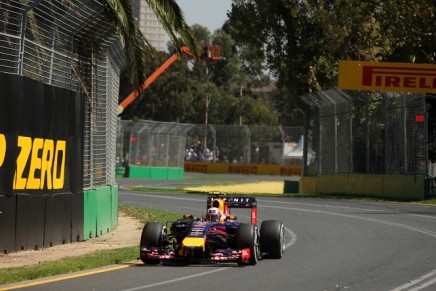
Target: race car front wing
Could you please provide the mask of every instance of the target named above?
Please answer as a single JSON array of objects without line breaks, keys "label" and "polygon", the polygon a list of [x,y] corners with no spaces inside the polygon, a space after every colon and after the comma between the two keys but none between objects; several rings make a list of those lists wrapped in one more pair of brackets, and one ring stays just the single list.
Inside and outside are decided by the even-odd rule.
[{"label": "race car front wing", "polygon": [[251,256],[249,248],[242,249],[240,250],[228,248],[226,249],[218,249],[211,253],[209,257],[205,257],[201,258],[184,256],[178,253],[175,249],[171,248],[145,247],[142,247],[140,251],[141,258],[149,260],[182,260],[212,262],[248,262]]}]

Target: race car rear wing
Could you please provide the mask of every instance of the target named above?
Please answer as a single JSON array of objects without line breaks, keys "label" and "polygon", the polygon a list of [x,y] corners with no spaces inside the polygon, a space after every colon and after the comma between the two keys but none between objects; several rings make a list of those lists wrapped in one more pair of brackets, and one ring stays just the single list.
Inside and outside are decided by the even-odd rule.
[{"label": "race car rear wing", "polygon": [[216,195],[209,195],[207,198],[207,209],[210,207],[216,207],[220,209],[224,213],[229,213],[230,208],[251,208],[251,224],[257,224],[257,202],[255,197],[239,196],[225,196],[214,194]]}]

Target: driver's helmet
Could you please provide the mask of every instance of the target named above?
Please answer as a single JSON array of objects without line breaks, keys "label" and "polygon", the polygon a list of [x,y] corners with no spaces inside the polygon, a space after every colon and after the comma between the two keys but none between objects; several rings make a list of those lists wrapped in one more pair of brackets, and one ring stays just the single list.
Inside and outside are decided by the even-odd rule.
[{"label": "driver's helmet", "polygon": [[207,218],[207,220],[212,221],[219,221],[221,217],[221,214],[219,209],[215,207],[212,207],[208,209]]}]

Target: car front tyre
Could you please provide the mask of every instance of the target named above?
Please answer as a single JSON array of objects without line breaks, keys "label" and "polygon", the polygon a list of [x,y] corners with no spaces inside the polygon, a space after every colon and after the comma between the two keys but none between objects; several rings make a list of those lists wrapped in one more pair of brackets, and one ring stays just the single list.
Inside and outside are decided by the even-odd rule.
[{"label": "car front tyre", "polygon": [[235,244],[237,249],[241,249],[250,248],[250,258],[248,262],[242,261],[238,261],[238,265],[256,265],[259,259],[260,250],[259,249],[258,235],[257,226],[252,224],[241,224],[236,231],[235,236]]},{"label": "car front tyre", "polygon": [[275,259],[279,259],[283,257],[284,251],[284,226],[281,221],[271,220],[266,220],[262,222],[260,232],[260,248],[262,253],[268,254],[271,258]]},{"label": "car front tyre", "polygon": [[[164,231],[164,226],[162,223],[154,222],[147,222],[144,227],[141,236],[140,244],[140,248],[145,247],[161,247],[163,243],[163,239],[162,238]],[[161,262],[158,260],[152,259],[148,259],[140,255],[140,257],[141,261],[145,264],[157,264]]]}]

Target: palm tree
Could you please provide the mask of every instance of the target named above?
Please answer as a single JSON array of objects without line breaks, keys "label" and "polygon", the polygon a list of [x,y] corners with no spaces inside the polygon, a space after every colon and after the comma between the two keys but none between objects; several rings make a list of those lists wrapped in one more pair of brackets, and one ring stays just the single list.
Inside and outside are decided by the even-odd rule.
[{"label": "palm tree", "polygon": [[[107,16],[116,29],[122,45],[123,45],[125,55],[129,69],[129,76],[134,88],[138,88],[146,78],[144,63],[145,57],[145,49],[151,47],[148,42],[139,29],[135,22],[134,15],[132,9],[131,0],[103,0],[107,3],[106,10]],[[198,46],[191,29],[186,23],[183,13],[175,0],[141,0],[147,2],[152,9],[163,26],[177,50],[181,53],[180,49],[182,45],[176,34],[179,34],[181,39],[188,48],[193,52],[198,52]]]}]

